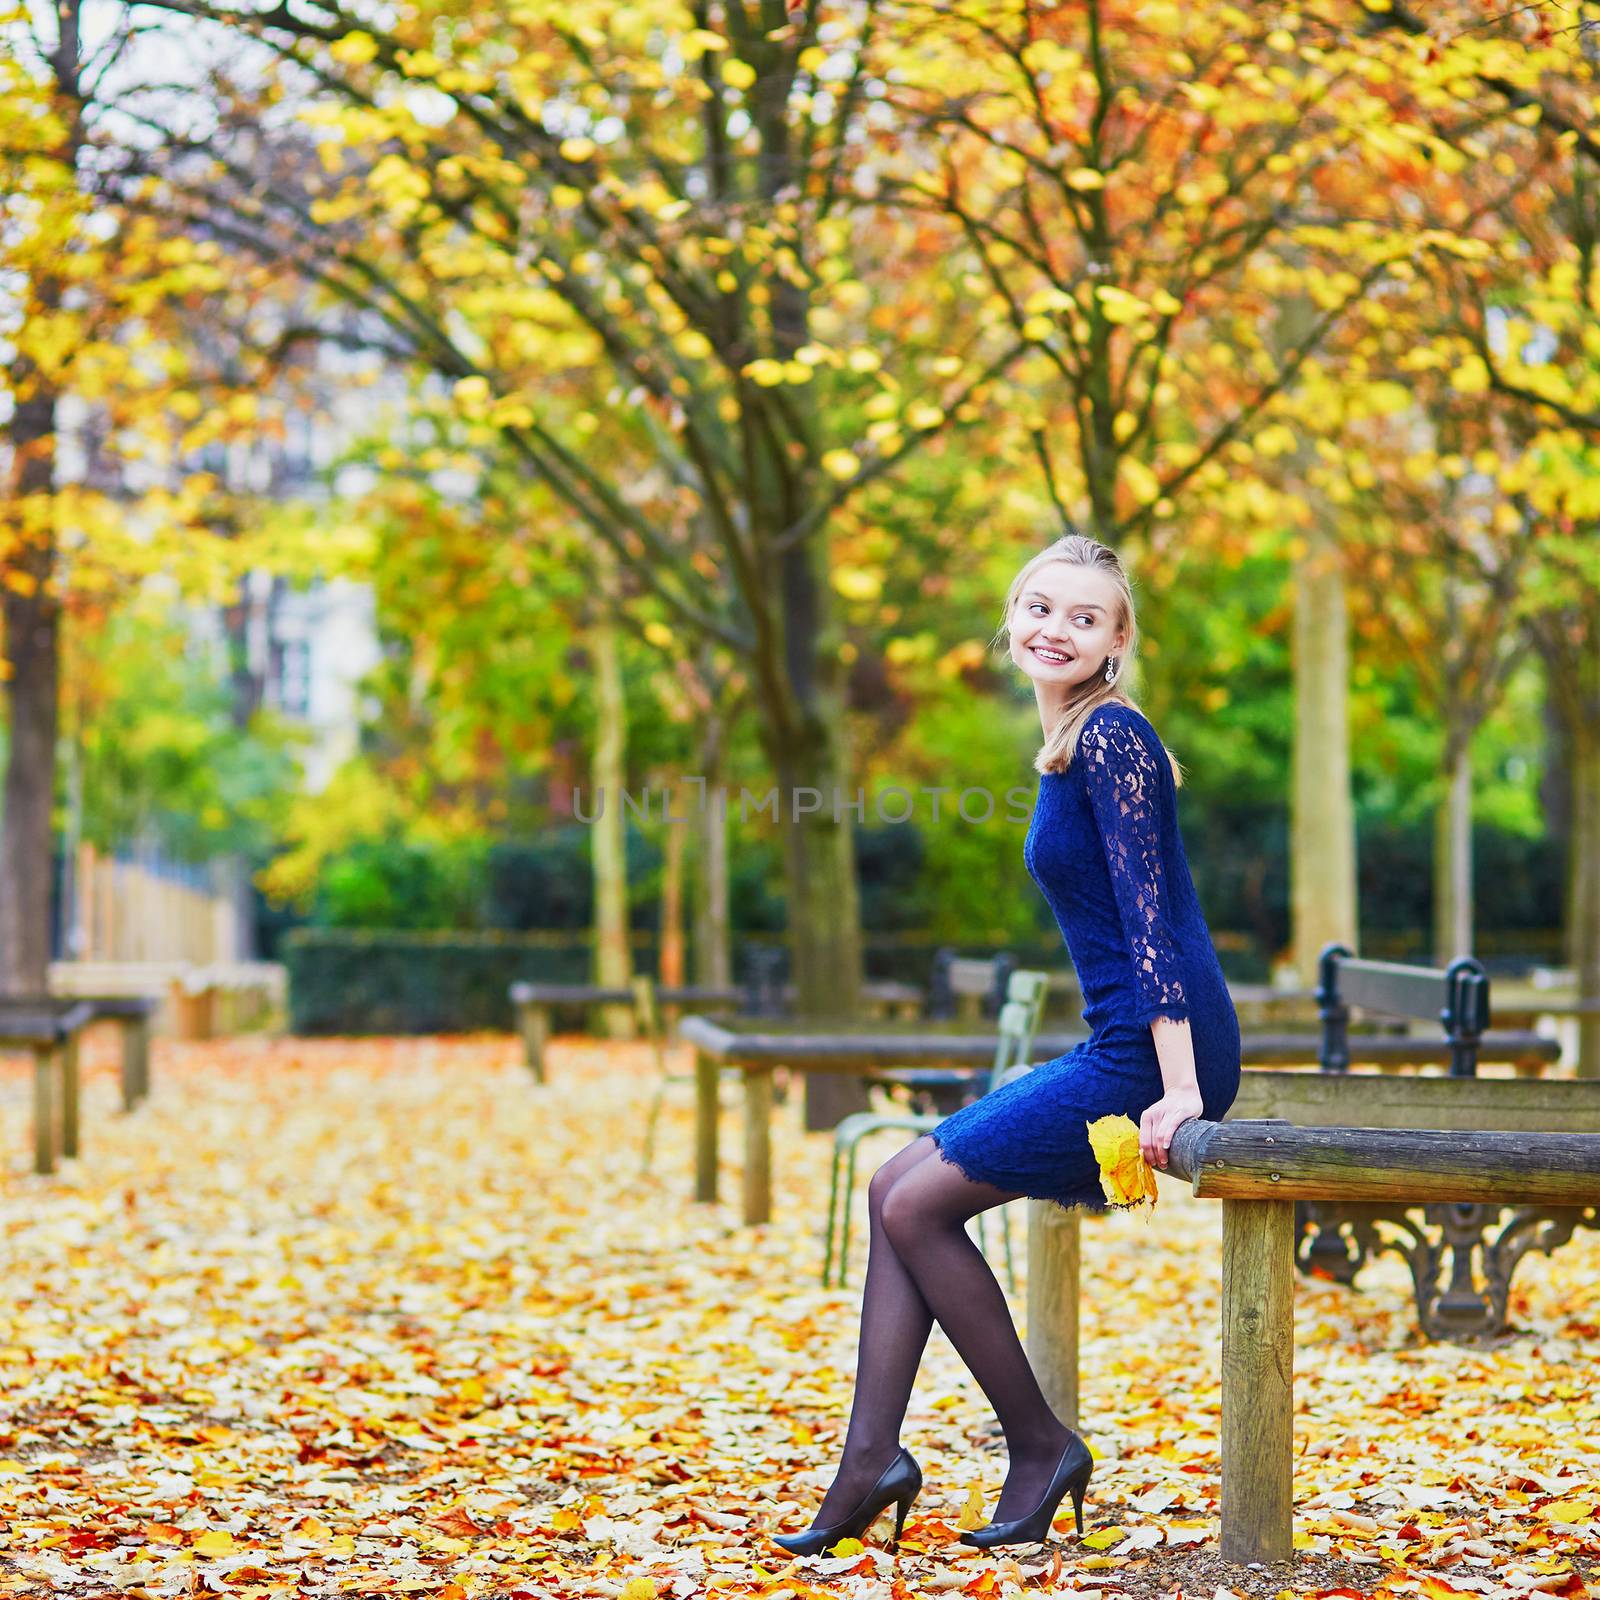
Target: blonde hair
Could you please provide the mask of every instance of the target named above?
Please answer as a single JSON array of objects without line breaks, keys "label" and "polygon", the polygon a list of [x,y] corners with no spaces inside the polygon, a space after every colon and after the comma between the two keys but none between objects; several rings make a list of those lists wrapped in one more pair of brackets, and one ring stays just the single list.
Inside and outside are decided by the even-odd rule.
[{"label": "blonde hair", "polygon": [[[1122,687],[1137,644],[1137,630],[1131,586],[1117,554],[1110,547],[1086,535],[1072,534],[1063,536],[1028,560],[1015,576],[1007,592],[1002,619],[993,643],[1008,647],[1013,610],[1028,581],[1043,566],[1052,562],[1097,569],[1110,577],[1117,591],[1117,626],[1125,633],[1125,645],[1119,657],[1115,683],[1107,683],[1102,672],[1097,672],[1066,705],[1055,727],[1049,731],[1032,764],[1038,772],[1065,771],[1077,752],[1079,737],[1087,719],[1098,706],[1113,703],[1139,709]],[[1175,785],[1183,784],[1182,768],[1174,756],[1162,746],[1172,766]]]}]

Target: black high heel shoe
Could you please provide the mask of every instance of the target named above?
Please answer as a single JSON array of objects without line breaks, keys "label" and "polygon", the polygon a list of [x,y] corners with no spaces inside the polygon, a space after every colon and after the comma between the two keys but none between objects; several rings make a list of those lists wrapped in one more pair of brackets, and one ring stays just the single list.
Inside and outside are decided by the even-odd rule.
[{"label": "black high heel shoe", "polygon": [[1083,1534],[1082,1500],[1092,1469],[1093,1459],[1084,1441],[1075,1432],[1054,1473],[1040,1505],[1025,1517],[989,1524],[984,1527],[960,1534],[960,1543],[980,1548],[1019,1543],[1042,1543],[1048,1539],[1058,1504],[1068,1491],[1072,1493],[1078,1536]]},{"label": "black high heel shoe", "polygon": [[817,1554],[848,1538],[862,1538],[879,1515],[892,1504],[898,1505],[893,1542],[898,1544],[909,1508],[922,1487],[923,1480],[920,1467],[903,1445],[875,1486],[848,1517],[827,1527],[814,1527],[794,1535],[771,1535],[775,1543],[795,1555]]}]

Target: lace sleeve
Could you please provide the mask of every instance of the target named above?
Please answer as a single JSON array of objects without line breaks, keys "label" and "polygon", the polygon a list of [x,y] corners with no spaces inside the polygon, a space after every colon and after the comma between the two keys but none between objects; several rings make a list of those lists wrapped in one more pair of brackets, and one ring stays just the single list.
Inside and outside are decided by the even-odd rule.
[{"label": "lace sleeve", "polygon": [[1148,1023],[1158,1015],[1183,1020],[1189,1015],[1176,944],[1169,921],[1170,903],[1160,847],[1159,797],[1161,792],[1158,761],[1166,757],[1126,720],[1102,715],[1092,717],[1080,736],[1079,753],[1087,793],[1104,846],[1110,877],[1132,963],[1138,1000],[1137,1022]]}]

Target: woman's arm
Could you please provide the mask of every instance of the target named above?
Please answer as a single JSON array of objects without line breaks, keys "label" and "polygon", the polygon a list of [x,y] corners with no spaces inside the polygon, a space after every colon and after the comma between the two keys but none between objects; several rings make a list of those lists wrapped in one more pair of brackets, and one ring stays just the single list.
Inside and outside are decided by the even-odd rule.
[{"label": "woman's arm", "polygon": [[1123,717],[1093,718],[1080,739],[1078,760],[1083,762],[1085,785],[1101,838],[1133,972],[1137,1021],[1149,1022],[1161,1070],[1165,1095],[1143,1113],[1140,1130],[1141,1154],[1152,1167],[1165,1168],[1172,1135],[1182,1122],[1201,1113],[1191,1026],[1178,946],[1170,924],[1168,895],[1160,842],[1160,753]]},{"label": "woman's arm", "polygon": [[1184,1089],[1198,1091],[1192,1032],[1189,1021],[1161,1017],[1152,1020],[1151,1029],[1160,1065],[1165,1093],[1171,1094]]},{"label": "woman's arm", "polygon": [[1121,718],[1097,714],[1082,731],[1077,759],[1082,765],[1085,788],[1101,840],[1132,970],[1135,996],[1135,1022],[1154,1023],[1158,1017],[1186,1021],[1188,1009],[1179,952],[1169,917],[1170,903],[1161,850],[1159,757],[1139,730]]},{"label": "woman's arm", "polygon": [[1197,1082],[1192,1032],[1189,1020],[1176,1021],[1165,1016],[1152,1020],[1151,1027],[1165,1091],[1162,1099],[1146,1109],[1141,1119],[1140,1132],[1141,1154],[1151,1166],[1165,1168],[1172,1136],[1181,1122],[1200,1115],[1203,1105]]}]

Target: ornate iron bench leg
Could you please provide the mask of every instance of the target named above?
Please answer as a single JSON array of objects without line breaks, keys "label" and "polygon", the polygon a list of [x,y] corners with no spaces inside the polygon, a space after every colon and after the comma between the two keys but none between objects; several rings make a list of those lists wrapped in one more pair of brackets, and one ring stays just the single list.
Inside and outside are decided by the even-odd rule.
[{"label": "ornate iron bench leg", "polygon": [[1570,1239],[1577,1226],[1600,1227],[1600,1207],[1506,1207],[1490,1204],[1431,1203],[1410,1207],[1352,1203],[1302,1202],[1309,1232],[1298,1236],[1297,1260],[1305,1272],[1325,1263],[1327,1275],[1348,1283],[1367,1258],[1382,1251],[1401,1255],[1411,1272],[1420,1328],[1431,1339],[1465,1343],[1490,1343],[1507,1333],[1511,1278],[1522,1257],[1533,1250],[1549,1253]]}]

